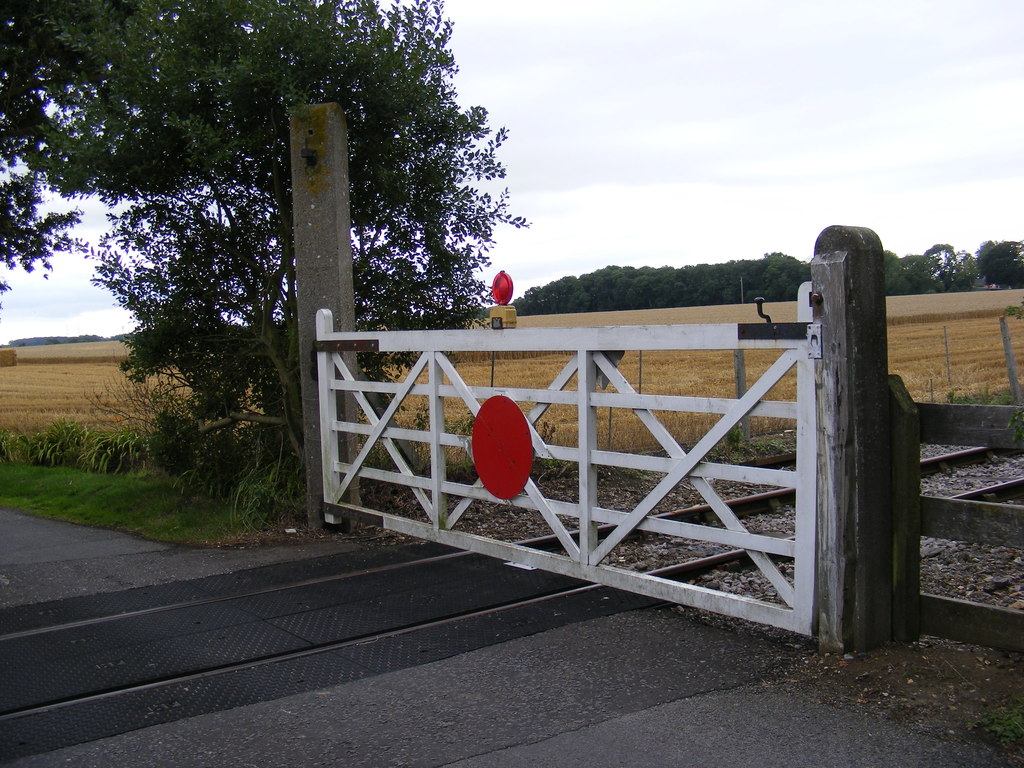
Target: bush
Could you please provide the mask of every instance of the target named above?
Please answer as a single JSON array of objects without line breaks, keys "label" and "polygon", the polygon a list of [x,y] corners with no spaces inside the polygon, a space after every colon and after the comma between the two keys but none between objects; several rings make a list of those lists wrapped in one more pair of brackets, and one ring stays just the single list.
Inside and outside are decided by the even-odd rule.
[{"label": "bush", "polygon": [[252,530],[260,529],[282,517],[300,510],[304,502],[304,474],[298,460],[280,441],[280,433],[251,424],[238,424],[232,428],[203,433],[182,413],[167,408],[155,418],[156,431],[150,435],[128,427],[115,431],[92,430],[68,420],[55,422],[42,432],[26,435],[0,429],[0,462],[18,462],[47,467],[65,466],[96,473],[121,473],[139,470],[150,464],[174,477],[179,487],[204,496],[230,501],[234,525]]}]

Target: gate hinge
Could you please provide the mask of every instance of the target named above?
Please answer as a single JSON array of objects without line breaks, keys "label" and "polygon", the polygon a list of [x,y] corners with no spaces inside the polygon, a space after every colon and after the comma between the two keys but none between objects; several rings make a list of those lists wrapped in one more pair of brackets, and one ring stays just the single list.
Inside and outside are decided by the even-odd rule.
[{"label": "gate hinge", "polygon": [[807,323],[808,359],[822,359],[822,350],[821,323]]}]

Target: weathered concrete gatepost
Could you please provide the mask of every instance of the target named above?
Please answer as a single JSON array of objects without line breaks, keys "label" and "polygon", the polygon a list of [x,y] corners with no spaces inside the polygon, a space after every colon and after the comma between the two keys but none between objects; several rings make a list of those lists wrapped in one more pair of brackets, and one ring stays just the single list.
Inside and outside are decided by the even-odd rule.
[{"label": "weathered concrete gatepost", "polygon": [[892,638],[892,504],[890,486],[889,402],[883,249],[879,238],[871,229],[833,226],[819,234],[811,264],[812,290],[816,319],[822,323],[823,357],[817,374],[818,400],[818,459],[817,630],[821,652],[864,650],[881,645]]},{"label": "weathered concrete gatepost", "polygon": [[[292,117],[290,128],[293,216],[304,438],[304,457],[307,485],[307,521],[311,528],[323,525],[323,479],[321,469],[321,432],[318,402],[318,385],[313,352],[316,339],[315,319],[318,309],[325,308],[332,310],[337,331],[355,330],[347,138],[345,118],[338,103],[305,106]],[[354,359],[348,363],[354,368]]]}]

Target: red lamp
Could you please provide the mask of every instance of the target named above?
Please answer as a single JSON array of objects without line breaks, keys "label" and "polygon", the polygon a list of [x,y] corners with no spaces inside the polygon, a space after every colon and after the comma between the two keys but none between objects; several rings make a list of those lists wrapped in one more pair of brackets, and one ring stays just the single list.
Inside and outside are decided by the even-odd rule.
[{"label": "red lamp", "polygon": [[493,298],[498,305],[505,306],[510,302],[513,294],[513,282],[510,276],[502,269],[495,277],[492,283],[491,290]]},{"label": "red lamp", "polygon": [[498,306],[491,307],[489,315],[491,329],[502,330],[508,328],[515,328],[517,323],[515,308],[508,305],[512,298],[513,292],[513,282],[510,276],[503,269],[494,278],[492,282],[491,291],[493,297]]}]

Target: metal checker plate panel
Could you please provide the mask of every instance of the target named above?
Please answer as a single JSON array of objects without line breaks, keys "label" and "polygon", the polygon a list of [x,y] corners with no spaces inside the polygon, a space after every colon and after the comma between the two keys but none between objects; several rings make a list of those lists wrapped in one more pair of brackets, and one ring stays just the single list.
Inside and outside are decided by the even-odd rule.
[{"label": "metal checker plate panel", "polygon": [[341,649],[211,677],[50,710],[42,714],[0,720],[0,753],[9,759],[46,752],[150,726],[337,685],[382,672],[406,668],[580,621],[655,604],[650,598],[606,589],[595,589],[552,600],[382,639],[375,643]]},{"label": "metal checker plate panel", "polygon": [[0,610],[0,634],[27,631],[77,621],[148,609],[152,607],[212,598],[275,587],[299,581],[381,567],[445,553],[453,550],[440,545],[420,544],[354,552],[277,564],[185,581],[143,587],[115,592],[69,598],[13,607]]}]

